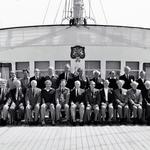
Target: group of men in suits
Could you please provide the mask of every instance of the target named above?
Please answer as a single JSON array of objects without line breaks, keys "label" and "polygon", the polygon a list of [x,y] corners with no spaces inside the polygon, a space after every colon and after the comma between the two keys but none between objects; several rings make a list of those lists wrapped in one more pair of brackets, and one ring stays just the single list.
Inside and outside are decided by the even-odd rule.
[{"label": "group of men in suits", "polygon": [[5,124],[9,121],[10,124],[18,123],[24,118],[29,125],[33,122],[37,124],[41,122],[42,126],[46,124],[45,117],[48,111],[50,112],[50,116],[52,125],[54,125],[61,122],[63,115],[65,120],[68,124],[70,122],[74,125],[76,125],[78,119],[80,125],[83,125],[85,123],[90,124],[92,121],[94,124],[103,123],[112,123],[112,121],[118,121],[121,123],[125,123],[133,121],[134,123],[146,121],[150,124],[150,81],[146,81],[145,76],[145,72],[143,71],[140,72],[140,77],[136,80],[130,73],[130,69],[127,65],[124,69],[124,73],[125,74],[116,79],[115,71],[111,71],[110,77],[105,80],[101,78],[101,73],[97,70],[93,70],[93,77],[94,78],[90,79],[83,74],[83,70],[79,67],[73,75],[70,70],[70,66],[66,64],[63,71],[59,76],[55,75],[53,67],[48,68],[48,75],[45,77],[41,77],[39,68],[34,70],[35,75],[30,78],[28,69],[23,70],[24,77],[20,80],[16,78],[16,74],[12,71],[10,74],[10,79],[7,81],[3,79],[0,79],[0,113],[1,122],[5,123]]}]

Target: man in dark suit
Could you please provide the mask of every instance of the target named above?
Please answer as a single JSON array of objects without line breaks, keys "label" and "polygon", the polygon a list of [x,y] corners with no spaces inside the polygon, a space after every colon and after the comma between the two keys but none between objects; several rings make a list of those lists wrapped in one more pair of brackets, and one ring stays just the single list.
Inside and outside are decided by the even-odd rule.
[{"label": "man in dark suit", "polygon": [[22,119],[24,118],[24,109],[23,100],[24,96],[22,92],[21,83],[19,80],[17,80],[13,83],[15,84],[15,88],[10,90],[9,93],[10,102],[9,106],[10,118],[11,116],[10,120],[12,125],[14,123],[16,122],[17,123]]},{"label": "man in dark suit", "polygon": [[71,112],[71,116],[73,121],[73,125],[77,124],[76,123],[76,109],[79,108],[80,120],[80,125],[83,125],[83,120],[85,105],[85,90],[80,88],[80,81],[75,81],[75,88],[71,90],[70,96]]},{"label": "man in dark suit", "polygon": [[74,74],[72,74],[70,70],[70,66],[71,65],[67,64],[66,63],[65,68],[63,73],[59,75],[58,82],[60,85],[60,81],[63,79],[65,79],[67,82],[66,88],[67,86],[70,90],[73,89],[74,85]]},{"label": "man in dark suit", "polygon": [[26,101],[26,110],[27,120],[30,124],[32,121],[32,113],[34,110],[35,116],[34,120],[36,124],[37,122],[38,124],[38,119],[40,107],[41,101],[41,89],[37,88],[37,82],[36,80],[32,80],[31,83],[31,88],[28,89],[26,93],[26,99],[25,97]]},{"label": "man in dark suit", "polygon": [[94,111],[94,116],[95,114],[94,123],[97,124],[99,111],[100,99],[100,95],[99,90],[95,88],[95,83],[94,81],[90,81],[90,85],[89,89],[87,89],[85,94],[86,106],[86,115],[88,123],[90,122],[91,118],[91,112],[93,108]]},{"label": "man in dark suit", "polygon": [[95,88],[98,89],[102,89],[104,86],[104,81],[101,77],[101,73],[97,70],[95,70],[93,71],[93,75],[94,77],[90,80],[95,82]]},{"label": "man in dark suit", "polygon": [[138,83],[135,81],[134,80],[131,84],[131,86],[132,88],[127,91],[127,97],[129,102],[129,106],[133,113],[134,124],[135,123],[138,121],[140,121],[141,123],[142,119],[142,103],[143,99],[142,97],[141,90],[137,89]]},{"label": "man in dark suit", "polygon": [[120,80],[124,80],[125,84],[124,82],[123,88],[128,89],[132,88],[131,87],[131,85],[130,85],[132,81],[136,80],[135,79],[133,75],[130,75],[130,70],[131,70],[129,66],[125,66],[124,70],[125,74],[119,77]]},{"label": "man in dark suit", "polygon": [[111,71],[110,73],[110,77],[108,78],[109,84],[109,88],[112,88],[114,90],[118,88],[117,83],[116,83],[118,79],[117,80],[116,73],[115,71]]},{"label": "man in dark suit", "polygon": [[49,67],[48,70],[48,74],[45,78],[45,82],[47,80],[51,80],[52,84],[52,88],[57,89],[58,87],[58,82],[57,84],[58,80],[58,76],[54,74],[56,73],[55,72],[53,68],[51,67]]},{"label": "man in dark suit", "polygon": [[45,125],[45,118],[46,110],[49,109],[51,114],[52,121],[52,125],[55,125],[55,89],[51,87],[52,85],[52,84],[51,80],[46,80],[45,82],[45,86],[46,86],[41,92],[41,122],[42,126]]},{"label": "man in dark suit", "polygon": [[146,89],[144,92],[144,93],[143,97],[144,95],[143,100],[143,109],[145,110],[144,114],[145,112],[145,117],[148,125],[150,125],[150,81],[145,81],[145,85]]},{"label": "man in dark suit", "polygon": [[45,86],[44,81],[45,81],[44,77],[41,77],[40,75],[40,71],[37,67],[34,71],[35,76],[34,74],[34,76],[30,78],[30,84],[32,80],[36,80],[37,82],[37,88],[43,89]]},{"label": "man in dark suit", "polygon": [[69,121],[69,105],[70,93],[70,89],[66,87],[66,85],[67,83],[65,79],[62,79],[60,83],[60,85],[58,89],[57,88],[55,97],[56,101],[56,120],[59,122],[60,121],[61,109],[64,108],[65,112],[66,123],[67,122]]},{"label": "man in dark suit", "polygon": [[118,88],[114,91],[116,104],[117,110],[119,115],[120,123],[121,123],[126,120],[123,119],[128,119],[125,121],[129,121],[129,109],[127,95],[126,96],[127,90],[123,88],[122,89],[124,82],[123,80],[118,80],[117,82]]},{"label": "man in dark suit", "polygon": [[111,122],[113,117],[113,111],[114,107],[113,109],[114,101],[114,94],[113,90],[109,88],[109,82],[110,81],[106,80],[104,82],[104,88],[100,91],[101,103],[102,118],[103,123],[104,122],[106,118],[106,112],[108,109],[109,116],[108,121]]},{"label": "man in dark suit", "polygon": [[76,80],[80,81],[81,85],[82,90],[83,89],[87,89],[89,86],[89,82],[88,77],[86,77],[83,73],[83,69],[79,68],[78,68],[76,72],[74,74],[74,78],[75,82]]}]

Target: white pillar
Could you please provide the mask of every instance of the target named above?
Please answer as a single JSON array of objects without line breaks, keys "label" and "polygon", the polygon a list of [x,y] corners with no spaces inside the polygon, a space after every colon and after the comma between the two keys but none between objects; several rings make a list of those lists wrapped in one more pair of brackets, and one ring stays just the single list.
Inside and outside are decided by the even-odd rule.
[{"label": "white pillar", "polygon": [[101,76],[104,80],[106,77],[106,60],[101,60]]},{"label": "white pillar", "polygon": [[121,75],[124,74],[124,68],[126,65],[126,64],[125,60],[122,60],[121,63]]},{"label": "white pillar", "polygon": [[139,61],[139,71],[142,71],[143,69],[143,62],[141,61]]},{"label": "white pillar", "polygon": [[34,76],[34,72],[35,66],[34,65],[34,61],[30,61],[30,77]]},{"label": "white pillar", "polygon": [[12,71],[16,71],[16,67],[15,62],[11,62],[12,66]]}]

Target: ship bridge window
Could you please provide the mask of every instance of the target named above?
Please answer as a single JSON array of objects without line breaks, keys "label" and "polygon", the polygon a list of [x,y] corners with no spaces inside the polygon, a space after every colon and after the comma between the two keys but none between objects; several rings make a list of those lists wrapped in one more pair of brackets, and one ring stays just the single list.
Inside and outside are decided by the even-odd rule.
[{"label": "ship bridge window", "polygon": [[136,80],[139,76],[139,62],[131,61],[132,62],[128,62],[130,61],[126,62],[126,66],[129,66],[131,69],[131,74],[134,75],[134,76]]},{"label": "ship bridge window", "polygon": [[115,71],[116,73],[117,78],[119,78],[120,74],[121,66],[121,62],[119,61],[106,61],[106,78],[108,78],[111,71]]},{"label": "ship bridge window", "polygon": [[71,62],[69,61],[55,61],[55,73],[58,75],[64,71],[64,66],[67,64],[71,65]]},{"label": "ship bridge window", "polygon": [[23,78],[23,74],[22,70],[24,69],[28,69],[29,71],[29,62],[17,62],[15,63],[16,69],[16,74],[17,78]]},{"label": "ship bridge window", "polygon": [[149,80],[150,80],[150,63],[143,63],[143,70],[146,71],[146,79]]},{"label": "ship bridge window", "polygon": [[90,78],[94,77],[93,76],[93,71],[95,70],[99,70],[100,72],[101,68],[101,61],[85,61],[85,75],[89,77]]},{"label": "ship bridge window", "polygon": [[37,61],[33,62],[36,63],[34,65],[36,69],[37,67],[40,71],[41,76],[46,76],[48,73],[48,68],[50,64],[49,61]]}]

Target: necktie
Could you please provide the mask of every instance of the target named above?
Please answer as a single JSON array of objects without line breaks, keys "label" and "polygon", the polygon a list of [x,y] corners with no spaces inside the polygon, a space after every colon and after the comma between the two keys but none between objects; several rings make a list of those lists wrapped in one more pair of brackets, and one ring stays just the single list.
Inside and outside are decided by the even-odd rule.
[{"label": "necktie", "polygon": [[16,92],[16,101],[18,99],[18,95],[19,89],[17,87]]},{"label": "necktie", "polygon": [[33,88],[32,90],[32,94],[34,98],[34,96],[35,92]]},{"label": "necktie", "polygon": [[76,89],[76,97],[78,97],[78,89]]},{"label": "necktie", "polygon": [[120,88],[120,94],[122,94],[122,90]]}]

